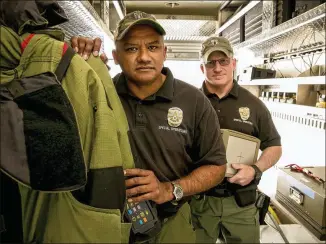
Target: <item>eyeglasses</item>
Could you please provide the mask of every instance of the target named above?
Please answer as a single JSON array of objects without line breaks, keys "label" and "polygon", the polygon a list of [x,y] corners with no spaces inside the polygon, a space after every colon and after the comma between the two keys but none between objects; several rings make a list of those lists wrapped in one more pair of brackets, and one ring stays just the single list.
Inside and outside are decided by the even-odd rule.
[{"label": "eyeglasses", "polygon": [[208,68],[213,68],[217,65],[215,64],[218,63],[220,64],[218,65],[225,66],[229,65],[231,60],[229,59],[231,58],[222,58],[224,59],[214,60],[209,60],[206,62],[204,62],[205,66]]},{"label": "eyeglasses", "polygon": [[295,164],[288,164],[290,165],[286,165],[285,168],[289,168],[292,170],[290,171],[300,172],[306,175],[311,178],[312,178],[320,183],[325,183],[325,181],[319,177],[314,175],[311,171],[305,168],[303,168]]}]

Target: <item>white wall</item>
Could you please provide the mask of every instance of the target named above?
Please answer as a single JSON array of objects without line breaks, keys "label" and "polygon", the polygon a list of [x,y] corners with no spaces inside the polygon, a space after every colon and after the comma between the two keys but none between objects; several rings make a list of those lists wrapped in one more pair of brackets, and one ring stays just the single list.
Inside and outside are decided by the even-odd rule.
[{"label": "white wall", "polygon": [[325,166],[325,130],[311,127],[304,125],[292,122],[278,118],[273,118],[275,124],[279,133],[280,133],[282,139],[283,153],[282,157],[277,165],[284,166],[293,163],[297,164],[301,166]]},{"label": "white wall", "polygon": [[114,61],[113,60],[109,60],[108,63],[108,64],[110,67],[110,74],[112,78],[117,74],[121,72],[121,69],[119,65],[115,65]]},{"label": "white wall", "polygon": [[[176,61],[168,60],[166,61],[165,61],[164,65],[170,69],[175,78],[182,80],[199,88],[201,87],[203,80],[204,82],[204,77],[200,69],[200,62],[198,61]],[[109,60],[108,64],[111,68],[110,73],[113,78],[117,73],[121,72],[120,66],[116,65],[115,65],[113,60]]]},{"label": "white wall", "polygon": [[175,78],[182,80],[188,83],[193,85],[198,88],[200,88],[201,87],[204,80],[204,76],[201,71],[200,68],[200,61],[180,61],[168,60],[165,62],[165,66],[169,68],[172,72]]}]

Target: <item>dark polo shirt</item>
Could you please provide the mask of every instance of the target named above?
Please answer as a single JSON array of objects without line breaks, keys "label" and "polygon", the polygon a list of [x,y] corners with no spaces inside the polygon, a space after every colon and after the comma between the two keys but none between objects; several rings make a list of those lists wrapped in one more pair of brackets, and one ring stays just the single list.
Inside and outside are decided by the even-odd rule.
[{"label": "dark polo shirt", "polygon": [[169,181],[177,179],[189,174],[194,169],[203,165],[222,165],[226,163],[225,150],[220,133],[219,123],[215,112],[208,99],[196,88],[184,82],[174,78],[171,72],[168,68],[163,68],[162,73],[166,76],[166,80],[160,89],[154,94],[142,100],[130,94],[127,87],[126,79],[123,73],[118,74],[114,79],[117,91],[120,98],[129,123],[130,131],[130,141],[135,161],[136,167],[152,170],[156,175],[160,181]]},{"label": "dark polo shirt", "polygon": [[281,145],[281,141],[280,136],[277,131],[274,124],[269,111],[262,101],[244,88],[238,85],[238,83],[234,81],[232,90],[224,97],[220,98],[215,94],[209,93],[204,82],[201,89],[211,102],[218,116],[221,128],[233,130],[253,136],[260,139],[261,143],[260,149],[263,150],[268,147]]}]

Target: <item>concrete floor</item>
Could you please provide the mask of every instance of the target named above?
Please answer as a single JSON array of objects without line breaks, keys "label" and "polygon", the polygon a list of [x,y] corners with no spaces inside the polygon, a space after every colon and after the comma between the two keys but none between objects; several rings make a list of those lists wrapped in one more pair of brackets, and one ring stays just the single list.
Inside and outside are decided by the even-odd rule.
[{"label": "concrete floor", "polygon": [[[290,243],[325,243],[325,241],[321,241],[319,240],[305,228],[301,225],[297,224],[290,224],[286,225],[280,225],[280,226],[289,242]],[[285,243],[285,242],[280,234],[273,228],[267,225],[264,225],[260,227],[261,232],[261,243]]]},{"label": "concrete floor", "polygon": [[[280,228],[283,230],[284,234],[288,240],[289,243],[325,243],[325,241],[321,241],[319,240],[304,227],[302,225],[296,224],[289,224],[285,225],[280,225]],[[286,243],[283,239],[279,232],[274,229],[274,228],[267,225],[262,225],[260,226],[261,236],[260,243]],[[219,240],[215,243],[225,243],[220,240]]]}]

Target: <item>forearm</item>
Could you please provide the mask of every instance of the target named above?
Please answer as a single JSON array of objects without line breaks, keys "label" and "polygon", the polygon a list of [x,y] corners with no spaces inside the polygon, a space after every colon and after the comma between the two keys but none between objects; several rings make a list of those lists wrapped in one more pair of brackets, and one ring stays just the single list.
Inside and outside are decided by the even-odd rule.
[{"label": "forearm", "polygon": [[282,147],[280,146],[273,146],[265,149],[259,159],[256,164],[259,169],[263,172],[270,168],[277,163],[280,158],[282,154]]},{"label": "forearm", "polygon": [[226,169],[226,165],[219,166],[215,165],[205,165],[198,168],[193,171],[188,175],[176,181],[183,189],[184,193],[184,196],[189,196],[203,192],[215,186],[221,182],[224,178]]}]

